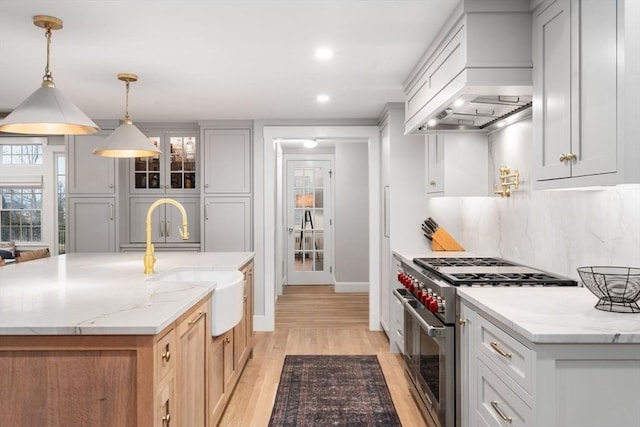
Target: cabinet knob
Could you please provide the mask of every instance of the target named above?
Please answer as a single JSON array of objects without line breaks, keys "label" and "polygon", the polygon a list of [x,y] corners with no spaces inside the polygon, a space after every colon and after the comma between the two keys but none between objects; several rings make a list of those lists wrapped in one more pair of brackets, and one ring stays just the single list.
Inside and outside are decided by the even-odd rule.
[{"label": "cabinet knob", "polygon": [[572,153],[568,153],[566,154],[562,153],[559,158],[560,161],[563,162],[568,161],[572,161],[577,159],[577,157],[576,155]]},{"label": "cabinet knob", "polygon": [[465,324],[469,321],[466,319],[460,318],[458,321],[459,325],[462,326],[467,325]]},{"label": "cabinet knob", "polygon": [[109,183],[108,188],[113,189],[114,188],[114,184],[110,184]]},{"label": "cabinet knob", "polygon": [[171,417],[169,413],[168,413],[162,417],[162,421],[163,427],[168,427],[170,424]]},{"label": "cabinet knob", "polygon": [[431,181],[430,180],[429,185],[434,186],[436,185],[436,182],[435,181]]},{"label": "cabinet knob", "polygon": [[230,339],[229,336],[226,336],[224,340],[225,343],[228,344],[232,341]]},{"label": "cabinet knob", "polygon": [[209,184],[205,184],[204,186],[205,188],[209,188]]}]

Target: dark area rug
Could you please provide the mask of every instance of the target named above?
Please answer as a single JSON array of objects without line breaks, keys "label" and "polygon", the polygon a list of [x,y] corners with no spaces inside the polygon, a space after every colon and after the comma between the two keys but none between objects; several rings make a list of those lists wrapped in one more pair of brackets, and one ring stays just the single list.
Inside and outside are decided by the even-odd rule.
[{"label": "dark area rug", "polygon": [[343,356],[287,355],[285,360],[269,425],[271,427],[310,427],[333,426],[366,427],[374,426],[387,427],[402,427],[399,420],[377,357],[372,355],[358,356]]}]

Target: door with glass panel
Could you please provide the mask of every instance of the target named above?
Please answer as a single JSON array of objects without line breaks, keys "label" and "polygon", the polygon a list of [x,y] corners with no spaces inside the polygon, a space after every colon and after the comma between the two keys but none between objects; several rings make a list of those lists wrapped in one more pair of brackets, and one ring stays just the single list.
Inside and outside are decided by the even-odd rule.
[{"label": "door with glass panel", "polygon": [[287,196],[285,200],[286,208],[288,246],[287,279],[287,284],[333,284],[332,251],[333,246],[332,225],[333,212],[332,207],[332,188],[331,184],[332,164],[331,160],[287,160]]}]

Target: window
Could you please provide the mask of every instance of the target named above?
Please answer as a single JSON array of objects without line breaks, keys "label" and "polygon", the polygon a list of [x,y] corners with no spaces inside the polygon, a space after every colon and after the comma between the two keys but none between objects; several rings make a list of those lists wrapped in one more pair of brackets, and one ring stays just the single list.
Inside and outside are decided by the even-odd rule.
[{"label": "window", "polygon": [[0,189],[0,240],[5,241],[15,240],[17,242],[42,242],[42,187],[6,187]]},{"label": "window", "polygon": [[57,238],[58,254],[62,254],[66,253],[66,213],[65,209],[66,203],[66,182],[65,165],[66,159],[64,153],[56,153],[55,157],[56,161],[56,178],[57,184],[56,188],[57,194]]},{"label": "window", "polygon": [[0,144],[0,150],[2,154],[0,158],[0,164],[5,165],[39,165],[43,163],[43,147],[41,143],[35,143],[15,144]]}]

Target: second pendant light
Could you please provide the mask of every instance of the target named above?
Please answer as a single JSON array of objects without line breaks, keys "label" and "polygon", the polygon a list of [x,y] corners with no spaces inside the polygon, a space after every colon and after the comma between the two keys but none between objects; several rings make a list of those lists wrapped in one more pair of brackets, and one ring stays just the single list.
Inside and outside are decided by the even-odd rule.
[{"label": "second pendant light", "polygon": [[130,73],[119,73],[117,78],[126,83],[126,95],[125,116],[121,125],[102,142],[92,153],[100,156],[124,158],[147,157],[161,154],[161,150],[157,147],[135,126],[130,118],[128,110],[129,89],[130,83],[138,81],[138,75]]}]

